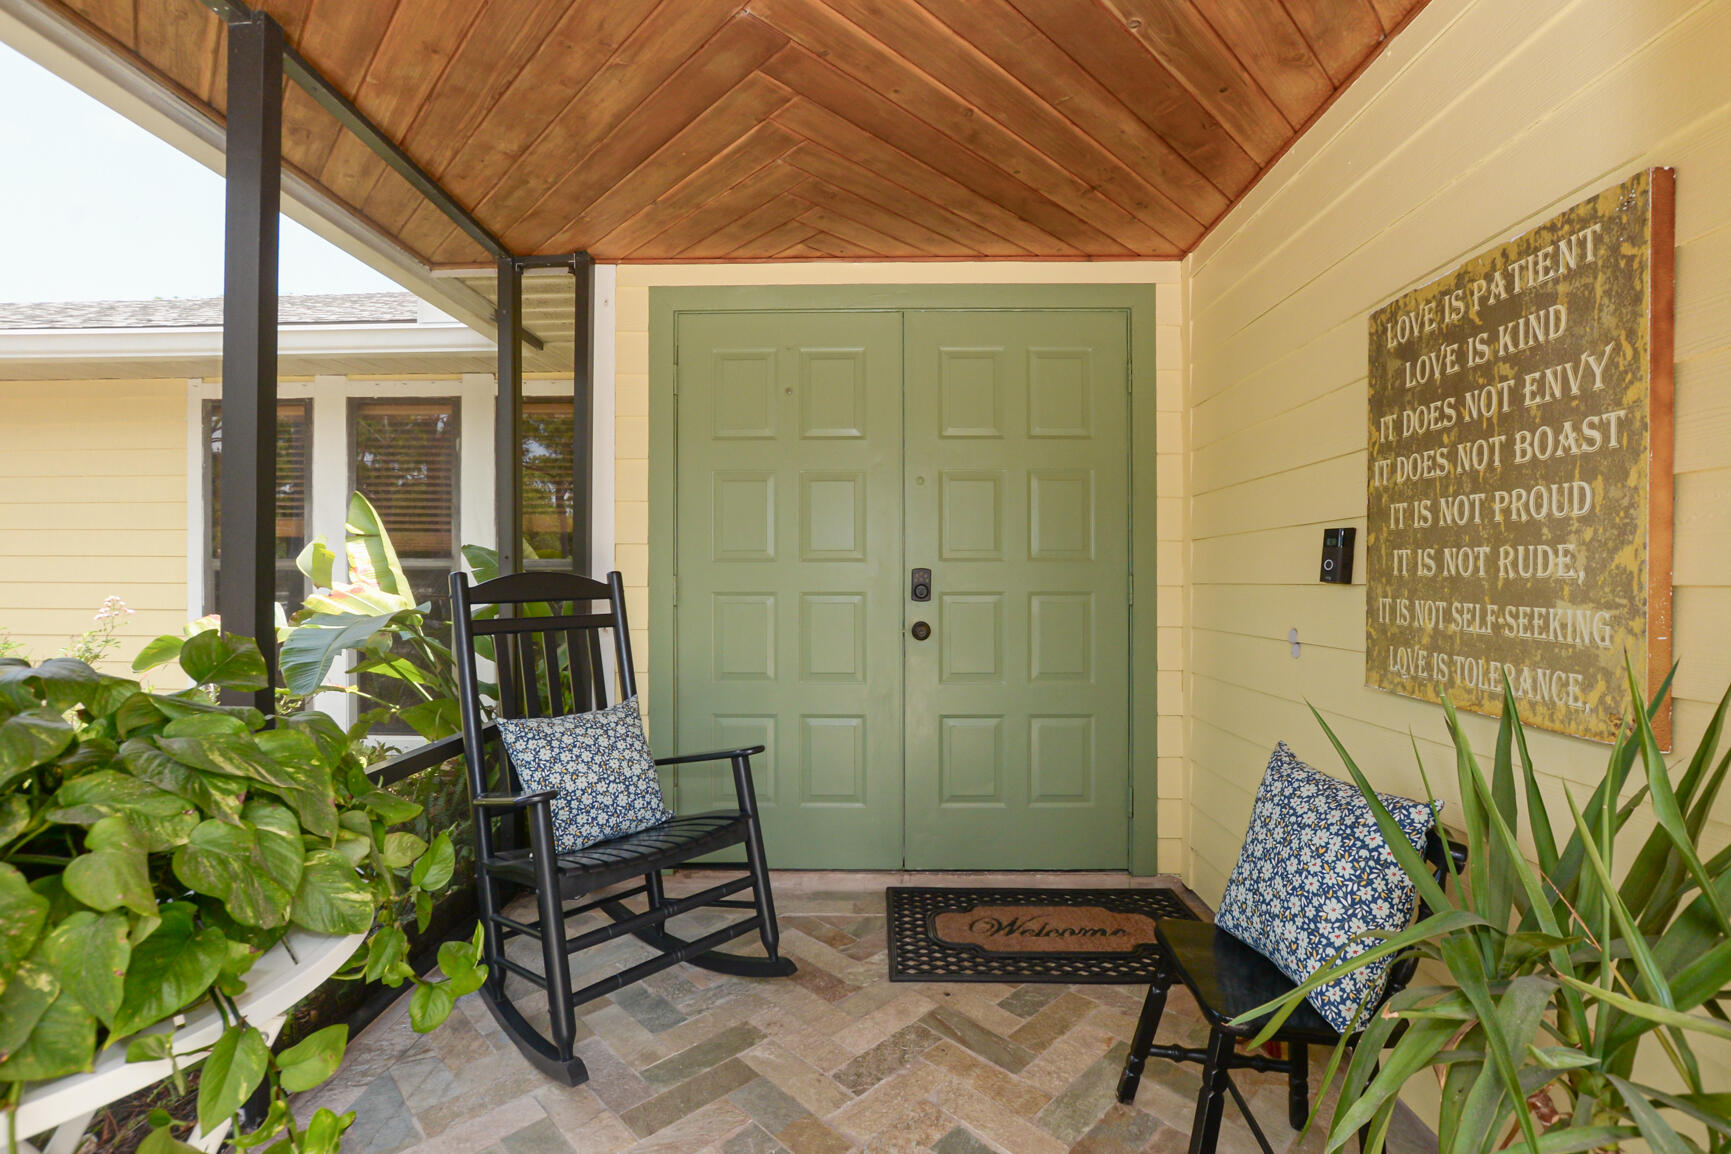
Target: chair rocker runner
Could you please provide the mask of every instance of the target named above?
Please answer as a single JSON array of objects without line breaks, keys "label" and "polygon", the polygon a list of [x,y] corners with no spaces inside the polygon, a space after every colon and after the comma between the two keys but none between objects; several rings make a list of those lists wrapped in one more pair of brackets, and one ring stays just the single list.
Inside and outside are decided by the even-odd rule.
[{"label": "chair rocker runner", "polygon": [[[509,575],[471,586],[467,573],[451,574],[455,647],[476,851],[476,880],[489,976],[481,992],[496,1020],[535,1067],[570,1086],[588,1079],[583,1063],[574,1053],[575,1008],[680,962],[736,976],[775,977],[793,974],[795,963],[782,957],[750,766],[758,747],[657,759],[657,766],[728,760],[737,794],[737,810],[674,816],[659,825],[568,853],[556,850],[552,803],[557,791],[524,792],[497,728],[483,716],[477,657],[491,656],[496,671],[498,713],[501,718],[555,717],[608,707],[602,633],[611,630],[620,701],[636,696],[636,688],[621,577],[611,572],[607,584],[569,573],[534,572]],[[744,845],[746,873],[694,894],[670,899],[664,891],[661,871],[735,845]],[[630,933],[660,955],[572,990],[570,955]],[[667,931],[668,920],[706,907],[752,911],[751,915],[689,941]],[[538,1030],[506,993],[507,974],[522,978],[547,994],[548,1030]],[[504,943],[519,935],[540,941],[541,971],[507,957]],[[503,913],[508,895],[521,888],[535,891],[537,920],[522,922]],[[767,957],[719,952],[715,947],[756,931]],[[593,910],[606,915],[612,923],[571,937],[567,920]],[[641,912],[624,904],[638,895],[646,899]],[[635,878],[640,883],[625,889],[607,889]],[[528,847],[518,844],[526,817]]]},{"label": "chair rocker runner", "polygon": [[[1243,1068],[1288,1075],[1288,1121],[1293,1130],[1302,1130],[1309,1116],[1309,1046],[1336,1046],[1342,1037],[1308,1001],[1300,1004],[1271,1039],[1285,1046],[1285,1058],[1238,1053],[1235,1042],[1257,1036],[1267,1018],[1239,1025],[1232,1023],[1239,1015],[1291,992],[1296,985],[1265,956],[1209,922],[1167,919],[1155,926],[1162,955],[1138,1021],[1118,1087],[1118,1101],[1133,1103],[1148,1057],[1203,1064],[1203,1073],[1190,1133],[1189,1154],[1213,1154],[1219,1138],[1225,1097],[1231,1095],[1264,1154],[1275,1152],[1230,1073]],[[1206,1048],[1155,1043],[1170,986],[1181,981],[1191,992],[1210,1031]],[[1457,870],[1464,867],[1464,849],[1432,829],[1426,836],[1424,856],[1440,886],[1447,880],[1446,852],[1455,858]],[[1416,956],[1407,956],[1389,968],[1377,1008],[1409,983],[1417,967]],[[1431,912],[1420,900],[1415,921],[1422,921]]]}]

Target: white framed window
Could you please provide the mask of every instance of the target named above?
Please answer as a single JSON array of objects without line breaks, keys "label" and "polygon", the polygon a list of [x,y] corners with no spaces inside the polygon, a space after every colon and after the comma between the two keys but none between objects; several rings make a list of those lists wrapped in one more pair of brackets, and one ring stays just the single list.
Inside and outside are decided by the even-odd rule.
[{"label": "white framed window", "polygon": [[[495,543],[493,446],[496,387],[492,374],[465,374],[448,379],[383,379],[331,375],[279,383],[277,596],[289,613],[298,608],[307,590],[294,560],[312,537],[321,536],[341,554],[349,495],[357,488],[376,506],[418,597],[441,611],[447,596],[446,573],[462,564],[460,545]],[[554,379],[524,382],[524,532],[544,566],[560,567],[571,551],[571,381]],[[188,617],[215,611],[220,568],[214,557],[220,540],[220,382],[189,380]],[[352,694],[330,694],[314,703],[341,721],[351,721],[359,711]],[[340,670],[333,672],[332,684],[344,683]]]}]

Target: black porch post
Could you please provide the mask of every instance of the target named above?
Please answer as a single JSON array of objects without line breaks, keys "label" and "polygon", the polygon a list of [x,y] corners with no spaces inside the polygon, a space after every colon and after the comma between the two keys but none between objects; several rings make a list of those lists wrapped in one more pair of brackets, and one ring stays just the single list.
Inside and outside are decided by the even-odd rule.
[{"label": "black porch post", "polygon": [[593,562],[592,548],[593,498],[593,375],[594,263],[588,253],[578,253],[572,259],[575,288],[573,375],[572,465],[573,469],[571,567],[578,574],[591,574]]},{"label": "black porch post", "polygon": [[521,301],[522,269],[513,257],[498,258],[497,388],[495,438],[495,510],[499,574],[515,573],[521,569],[521,526],[520,503],[522,467],[521,452],[522,381]]},{"label": "black porch post", "polygon": [[[229,26],[228,50],[222,419],[224,444],[222,456],[221,573],[218,606],[225,632],[257,639],[274,683],[276,668],[274,606],[277,385],[278,267],[283,71],[283,30],[269,16],[257,15]],[[269,688],[244,697],[246,702],[270,713],[273,696]]]}]

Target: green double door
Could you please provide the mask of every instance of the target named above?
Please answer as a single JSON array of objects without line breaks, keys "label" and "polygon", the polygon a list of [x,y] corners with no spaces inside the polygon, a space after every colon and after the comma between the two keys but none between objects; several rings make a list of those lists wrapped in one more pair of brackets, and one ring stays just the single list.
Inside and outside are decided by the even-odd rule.
[{"label": "green double door", "polygon": [[[679,750],[766,745],[756,777],[770,859],[782,868],[1125,868],[1128,842],[1129,709],[1127,313],[1113,310],[679,312],[676,317],[674,719]],[[683,767],[677,780],[678,807],[687,811],[731,804],[725,767]],[[929,588],[916,589],[917,569],[931,570]]]}]

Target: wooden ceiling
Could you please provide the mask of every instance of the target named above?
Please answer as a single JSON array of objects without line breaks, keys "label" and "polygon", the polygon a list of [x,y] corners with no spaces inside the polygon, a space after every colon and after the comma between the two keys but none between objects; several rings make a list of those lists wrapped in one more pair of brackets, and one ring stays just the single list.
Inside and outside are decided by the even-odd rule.
[{"label": "wooden ceiling", "polygon": [[[587,251],[602,261],[1177,257],[1189,250],[1424,2],[1417,0],[390,0],[254,0],[284,26],[289,42],[518,255]],[[284,108],[284,161],[434,268],[485,264],[487,254],[293,84]],[[224,102],[225,26],[197,0],[43,0],[71,14],[219,120]]]}]

